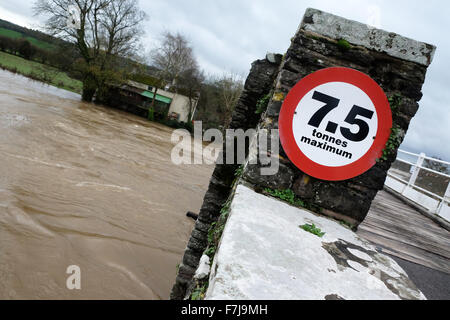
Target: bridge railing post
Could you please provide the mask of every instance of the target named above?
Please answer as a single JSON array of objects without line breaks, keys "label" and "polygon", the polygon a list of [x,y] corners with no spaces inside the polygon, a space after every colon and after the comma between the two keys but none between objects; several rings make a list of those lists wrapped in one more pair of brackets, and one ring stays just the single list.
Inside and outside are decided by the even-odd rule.
[{"label": "bridge railing post", "polygon": [[440,215],[443,208],[447,200],[448,201],[450,198],[450,181],[447,186],[446,191],[436,210],[436,214]]},{"label": "bridge railing post", "polygon": [[410,188],[414,185],[419,173],[424,161],[425,157],[426,157],[425,153],[420,153],[420,154],[415,165],[413,167],[411,176],[408,182],[408,183],[403,190],[402,194],[403,194]]}]

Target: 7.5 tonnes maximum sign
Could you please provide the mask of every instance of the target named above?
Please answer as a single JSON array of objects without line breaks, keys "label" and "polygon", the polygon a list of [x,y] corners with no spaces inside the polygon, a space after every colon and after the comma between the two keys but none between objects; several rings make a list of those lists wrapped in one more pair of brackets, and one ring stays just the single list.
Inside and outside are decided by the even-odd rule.
[{"label": "7.5 tonnes maximum sign", "polygon": [[290,160],[301,170],[311,176],[324,180],[334,181],[350,179],[363,173],[372,167],[381,155],[390,134],[392,123],[392,115],[388,100],[382,89],[375,81],[365,74],[350,68],[328,68],[320,70],[305,77],[294,86],[287,96],[281,109],[279,120],[280,139],[283,147]]}]

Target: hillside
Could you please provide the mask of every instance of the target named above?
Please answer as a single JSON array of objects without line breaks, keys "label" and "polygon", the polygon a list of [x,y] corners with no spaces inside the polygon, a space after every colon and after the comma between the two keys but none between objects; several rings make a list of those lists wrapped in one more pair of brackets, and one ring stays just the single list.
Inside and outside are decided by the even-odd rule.
[{"label": "hillside", "polygon": [[0,27],[0,36],[3,36],[15,39],[24,39],[28,40],[31,44],[39,48],[47,50],[53,50],[56,46],[47,42],[42,41],[30,36],[28,36],[19,32],[12,30]]},{"label": "hillside", "polygon": [[0,36],[4,36],[15,39],[19,39],[22,38],[28,40],[32,44],[39,48],[43,49],[50,50],[55,48],[63,42],[62,40],[53,37],[40,31],[26,28],[15,24],[5,20],[0,19]]}]

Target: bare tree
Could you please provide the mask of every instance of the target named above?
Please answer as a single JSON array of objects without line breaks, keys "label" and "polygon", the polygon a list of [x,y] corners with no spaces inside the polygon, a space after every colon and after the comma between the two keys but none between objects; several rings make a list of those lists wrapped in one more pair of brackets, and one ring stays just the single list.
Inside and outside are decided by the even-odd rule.
[{"label": "bare tree", "polygon": [[[179,33],[173,34],[169,32],[165,32],[162,38],[162,42],[160,47],[152,51],[151,56],[152,64],[159,70],[158,75],[158,83],[161,88],[163,85],[176,86],[179,81],[183,78],[188,80],[192,84],[203,77],[200,71],[191,46],[185,37]],[[158,87],[156,85],[151,108],[153,109]],[[192,106],[192,101],[193,95],[190,95],[190,106]],[[191,86],[192,91],[194,86]]]},{"label": "bare tree", "polygon": [[225,129],[231,120],[232,113],[242,92],[243,88],[243,84],[242,77],[234,72],[229,72],[224,74],[214,83],[219,90],[220,94],[220,102],[224,112],[223,125]]},{"label": "bare tree", "polygon": [[[98,88],[103,86],[106,78],[111,78],[111,70],[114,66],[114,57],[132,55],[142,34],[140,27],[146,16],[144,12],[139,9],[137,0],[36,0],[34,6],[34,13],[47,16],[46,29],[54,36],[75,43],[84,63],[82,70],[83,74],[83,100],[90,101]],[[70,16],[68,9],[72,6],[76,6],[79,16],[79,28],[71,28],[66,24]]]},{"label": "bare tree", "polygon": [[137,47],[139,39],[142,34],[141,24],[146,17],[145,13],[139,9],[136,0],[114,0],[107,6],[105,8],[100,18],[100,23],[106,31],[106,38],[107,42],[105,46],[106,53],[121,56],[128,56],[134,54],[135,50]]},{"label": "bare tree", "polygon": [[188,109],[188,118],[190,122],[193,118],[197,103],[200,97],[200,92],[203,84],[205,80],[205,77],[203,72],[195,62],[192,67],[180,75],[179,80],[178,86],[183,89],[183,93],[189,98],[189,103],[187,107]]}]

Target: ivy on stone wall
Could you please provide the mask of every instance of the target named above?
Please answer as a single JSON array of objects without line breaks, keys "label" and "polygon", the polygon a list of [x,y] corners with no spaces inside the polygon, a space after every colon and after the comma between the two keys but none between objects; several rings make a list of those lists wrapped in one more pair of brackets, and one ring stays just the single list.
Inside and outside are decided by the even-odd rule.
[{"label": "ivy on stone wall", "polygon": [[[204,252],[210,259],[210,266],[212,266],[214,257],[226,223],[230,211],[231,201],[231,196],[223,205],[220,211],[220,216],[217,222],[212,223],[207,236],[207,248]],[[191,293],[190,298],[192,300],[200,300],[204,299],[205,294],[209,284],[208,281],[208,277],[202,280],[197,280],[194,288]]]},{"label": "ivy on stone wall", "polygon": [[[393,125],[389,138],[383,150],[383,154],[377,161],[387,161],[389,156],[393,154],[399,147],[403,139],[403,132],[401,128],[397,125]],[[399,112],[399,108],[403,100],[403,95],[395,93],[388,97],[389,102],[391,110],[393,116],[396,116]]]},{"label": "ivy on stone wall", "polygon": [[389,156],[393,154],[399,147],[402,141],[402,132],[401,128],[395,125],[391,128],[391,133],[389,138],[383,150],[383,153],[379,160],[383,161],[387,161]]},{"label": "ivy on stone wall", "polygon": [[266,110],[271,97],[271,93],[269,93],[265,95],[265,96],[258,100],[257,104],[256,105],[256,109],[255,113],[257,114],[261,114],[262,113]]},{"label": "ivy on stone wall", "polygon": [[268,194],[272,196],[280,199],[292,205],[299,207],[304,207],[305,203],[301,200],[297,198],[296,197],[295,193],[290,189],[282,190],[274,190],[269,188],[265,188],[264,191],[268,193]]},{"label": "ivy on stone wall", "polygon": [[191,300],[203,300],[207,289],[209,284],[210,283],[206,280],[201,283],[197,283],[196,287],[193,290],[190,297]]},{"label": "ivy on stone wall", "polygon": [[403,100],[403,96],[397,93],[391,95],[388,99],[392,113],[393,115],[397,115],[398,111],[399,111],[399,107]]}]

